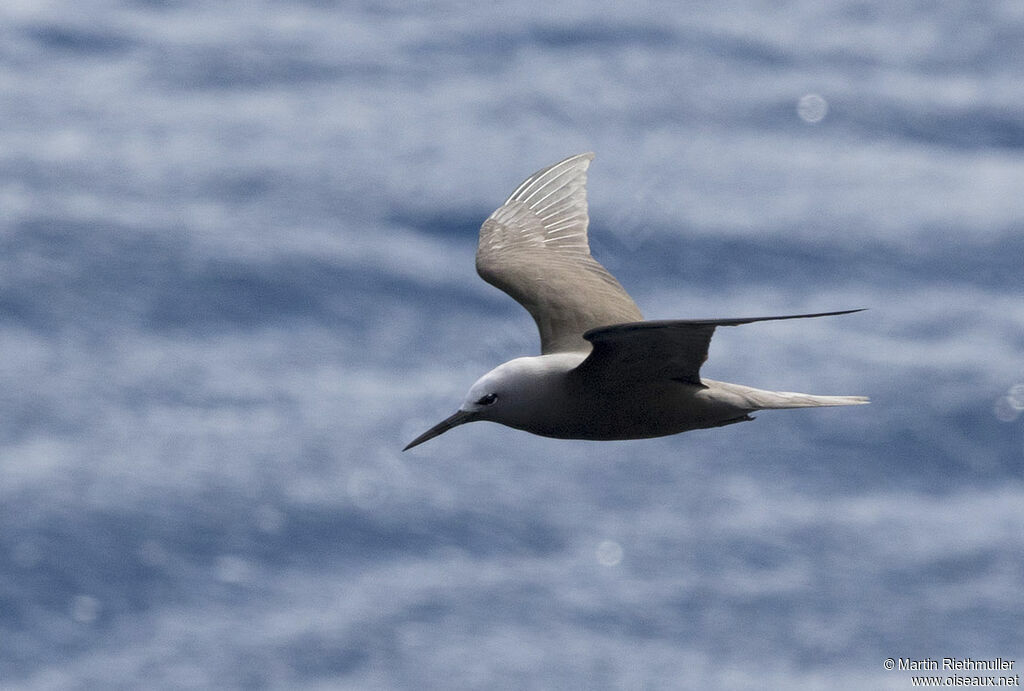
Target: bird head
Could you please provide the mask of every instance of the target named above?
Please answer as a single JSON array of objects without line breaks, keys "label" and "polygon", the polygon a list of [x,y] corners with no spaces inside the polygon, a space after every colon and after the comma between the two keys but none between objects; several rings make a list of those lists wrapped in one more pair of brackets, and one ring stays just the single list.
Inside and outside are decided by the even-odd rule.
[{"label": "bird head", "polygon": [[459,425],[480,420],[491,421],[521,429],[531,429],[536,421],[537,416],[546,414],[546,402],[550,402],[558,389],[557,382],[566,371],[578,364],[582,354],[516,358],[495,368],[476,381],[470,389],[459,409],[453,414],[425,432],[408,444],[403,450],[407,450],[425,442]]},{"label": "bird head", "polygon": [[470,389],[460,407],[455,413],[438,423],[409,443],[402,451],[410,449],[431,439],[459,425],[479,420],[500,421],[500,410],[507,405],[507,391],[506,380],[510,378],[501,366],[493,370],[477,380]]}]

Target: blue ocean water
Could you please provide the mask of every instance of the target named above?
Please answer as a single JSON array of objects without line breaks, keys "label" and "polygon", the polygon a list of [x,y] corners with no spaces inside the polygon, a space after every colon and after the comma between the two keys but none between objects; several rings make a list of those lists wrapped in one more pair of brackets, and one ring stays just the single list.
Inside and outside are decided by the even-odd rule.
[{"label": "blue ocean water", "polygon": [[[1019,3],[729,2],[393,3],[13,0],[0,7],[0,648],[0,686],[12,689],[608,688],[612,689],[909,688],[910,672],[884,670],[885,658],[1024,658],[1024,147],[1024,8]],[[564,156],[595,150],[589,181],[592,247],[651,318],[718,317],[870,307],[851,317],[722,328],[713,341],[707,376],[766,388],[872,396],[868,408],[764,412],[752,423],[649,441],[604,443],[545,440],[486,423],[462,427],[404,455],[407,441],[454,410],[476,377],[508,358],[537,352],[529,315],[473,272],[477,227],[526,175]]]}]

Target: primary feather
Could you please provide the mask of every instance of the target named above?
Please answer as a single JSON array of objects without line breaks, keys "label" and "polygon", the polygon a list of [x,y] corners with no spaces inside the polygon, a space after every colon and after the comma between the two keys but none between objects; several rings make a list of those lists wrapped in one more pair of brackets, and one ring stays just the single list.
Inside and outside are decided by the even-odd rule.
[{"label": "primary feather", "polygon": [[582,335],[590,329],[611,324],[640,321],[644,318],[636,304],[615,278],[591,256],[588,241],[588,217],[586,193],[586,171],[594,154],[584,153],[566,159],[536,173],[523,182],[501,206],[482,224],[476,258],[477,271],[484,280],[504,291],[527,309],[534,319],[540,333],[542,354],[562,352],[589,352],[590,346]]}]

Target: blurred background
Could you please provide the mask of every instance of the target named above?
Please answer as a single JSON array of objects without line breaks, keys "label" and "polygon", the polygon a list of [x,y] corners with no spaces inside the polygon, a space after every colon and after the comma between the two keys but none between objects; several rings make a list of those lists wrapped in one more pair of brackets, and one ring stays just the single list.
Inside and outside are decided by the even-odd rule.
[{"label": "blurred background", "polygon": [[[694,2],[262,2],[6,0],[0,8],[0,678],[5,689],[909,688],[910,673],[882,669],[885,657],[1024,658],[1024,93],[1024,6],[1019,1],[892,3],[865,0]],[[407,441],[453,411],[477,376],[509,358],[537,353],[538,337],[527,313],[474,274],[478,224],[530,173],[573,153],[596,151],[589,179],[592,251],[628,288],[648,318],[727,317],[870,307],[858,315],[719,330],[704,375],[764,388],[872,396],[871,407],[766,412],[750,423],[645,442],[549,441],[491,424],[466,425],[403,455]]]}]

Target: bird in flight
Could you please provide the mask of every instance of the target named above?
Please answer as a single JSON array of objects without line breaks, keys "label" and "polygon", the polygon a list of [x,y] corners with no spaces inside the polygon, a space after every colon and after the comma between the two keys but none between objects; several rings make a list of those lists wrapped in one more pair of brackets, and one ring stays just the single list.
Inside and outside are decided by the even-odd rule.
[{"label": "bird in flight", "polygon": [[543,436],[566,439],[615,440],[650,438],[753,420],[749,413],[765,409],[855,405],[869,402],[864,396],[825,396],[764,390],[700,377],[715,328],[756,322],[847,314],[861,310],[750,318],[644,321],[639,308],[617,280],[589,254],[586,176],[593,153],[583,153],[565,159],[529,176],[481,226],[475,265],[480,276],[515,299],[533,316],[540,334],[541,356],[515,358],[491,370],[473,384],[458,411],[408,443],[406,451],[462,424],[483,419]]}]

